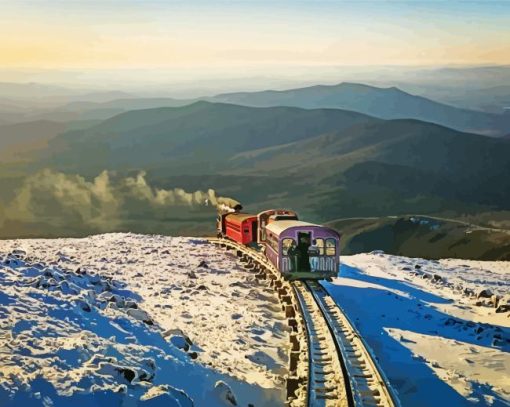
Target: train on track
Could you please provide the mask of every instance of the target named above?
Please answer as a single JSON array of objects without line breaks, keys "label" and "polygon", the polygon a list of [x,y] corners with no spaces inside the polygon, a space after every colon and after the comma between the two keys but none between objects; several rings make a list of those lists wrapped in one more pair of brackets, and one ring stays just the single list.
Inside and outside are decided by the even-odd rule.
[{"label": "train on track", "polygon": [[340,235],[335,230],[319,225],[300,221],[296,212],[285,209],[271,209],[256,214],[242,213],[242,205],[236,204],[230,207],[222,207],[218,208],[217,229],[218,237],[229,239],[263,253],[282,275],[286,280],[313,280],[330,279],[338,274],[340,255]]}]

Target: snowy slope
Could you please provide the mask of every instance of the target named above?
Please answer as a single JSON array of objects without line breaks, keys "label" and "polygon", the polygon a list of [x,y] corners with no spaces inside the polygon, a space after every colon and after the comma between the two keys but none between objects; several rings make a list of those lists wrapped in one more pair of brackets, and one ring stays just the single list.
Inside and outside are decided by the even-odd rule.
[{"label": "snowy slope", "polygon": [[0,241],[0,406],[42,405],[47,406],[132,406],[141,405],[192,406],[255,405],[281,405],[285,399],[283,376],[286,372],[288,338],[283,315],[274,294],[241,269],[235,257],[201,240],[127,234],[109,234],[80,239],[72,239]]},{"label": "snowy slope", "polygon": [[500,296],[498,311],[502,311],[510,292],[510,262],[489,262],[458,260],[431,261],[374,253],[342,257],[340,276],[325,286],[335,300],[348,314],[377,356],[385,373],[399,393],[403,406],[439,406],[510,405],[510,312],[497,312],[490,294]]}]

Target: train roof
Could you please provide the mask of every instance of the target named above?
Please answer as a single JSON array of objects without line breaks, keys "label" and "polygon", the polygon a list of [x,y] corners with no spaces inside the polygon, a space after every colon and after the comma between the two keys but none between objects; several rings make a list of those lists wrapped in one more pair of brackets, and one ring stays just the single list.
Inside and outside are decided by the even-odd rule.
[{"label": "train roof", "polygon": [[306,222],[295,220],[280,220],[269,223],[265,228],[277,235],[278,235],[287,229],[295,227],[323,227],[319,225]]},{"label": "train roof", "polygon": [[248,219],[257,217],[257,215],[253,214],[239,213],[233,212],[229,214],[227,214],[227,219],[230,218],[230,219],[235,218],[236,221],[242,222]]}]

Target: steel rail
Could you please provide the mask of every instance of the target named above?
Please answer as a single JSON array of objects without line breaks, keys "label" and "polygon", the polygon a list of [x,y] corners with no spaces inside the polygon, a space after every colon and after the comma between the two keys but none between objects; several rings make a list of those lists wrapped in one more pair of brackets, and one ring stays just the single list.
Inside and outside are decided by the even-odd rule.
[{"label": "steel rail", "polygon": [[[306,334],[308,367],[307,382],[304,387],[306,394],[306,400],[294,400],[286,405],[296,406],[303,402],[309,407],[323,406],[350,407],[376,406],[381,407],[401,407],[395,391],[388,381],[371,350],[342,309],[338,306],[320,283],[316,281],[293,281],[289,283],[292,288],[297,307],[302,317],[303,330]],[[266,269],[274,276],[279,276],[278,270],[262,253],[233,241],[222,238],[208,238],[209,241],[237,251],[238,257],[246,256]]]}]

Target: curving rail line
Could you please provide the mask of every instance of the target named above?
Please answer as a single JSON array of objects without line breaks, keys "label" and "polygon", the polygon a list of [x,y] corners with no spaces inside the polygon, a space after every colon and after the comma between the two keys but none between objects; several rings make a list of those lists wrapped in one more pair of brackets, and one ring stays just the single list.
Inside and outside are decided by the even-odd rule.
[{"label": "curving rail line", "polygon": [[391,407],[400,405],[395,393],[373,356],[368,346],[353,326],[348,318],[319,282],[308,281],[304,283],[313,297],[317,306],[319,307],[323,317],[327,324],[342,364],[343,371],[347,379],[345,384],[348,390],[350,398],[348,406],[370,406]]},{"label": "curving rail line", "polygon": [[[287,382],[288,406],[303,406],[314,407],[318,406],[353,407],[373,406],[384,407],[400,407],[398,397],[380,368],[368,346],[345,314],[318,281],[301,281],[285,282],[277,270],[262,253],[232,241],[220,238],[210,238],[209,241],[226,248],[236,250],[238,256],[252,267],[266,271],[273,287],[277,290],[283,303],[283,307],[289,317],[289,324],[295,333],[291,334],[290,370],[296,377],[289,377]],[[291,335],[306,335],[305,345]],[[294,318],[294,311],[298,312],[302,318]],[[291,301],[289,290],[294,295]]]}]

